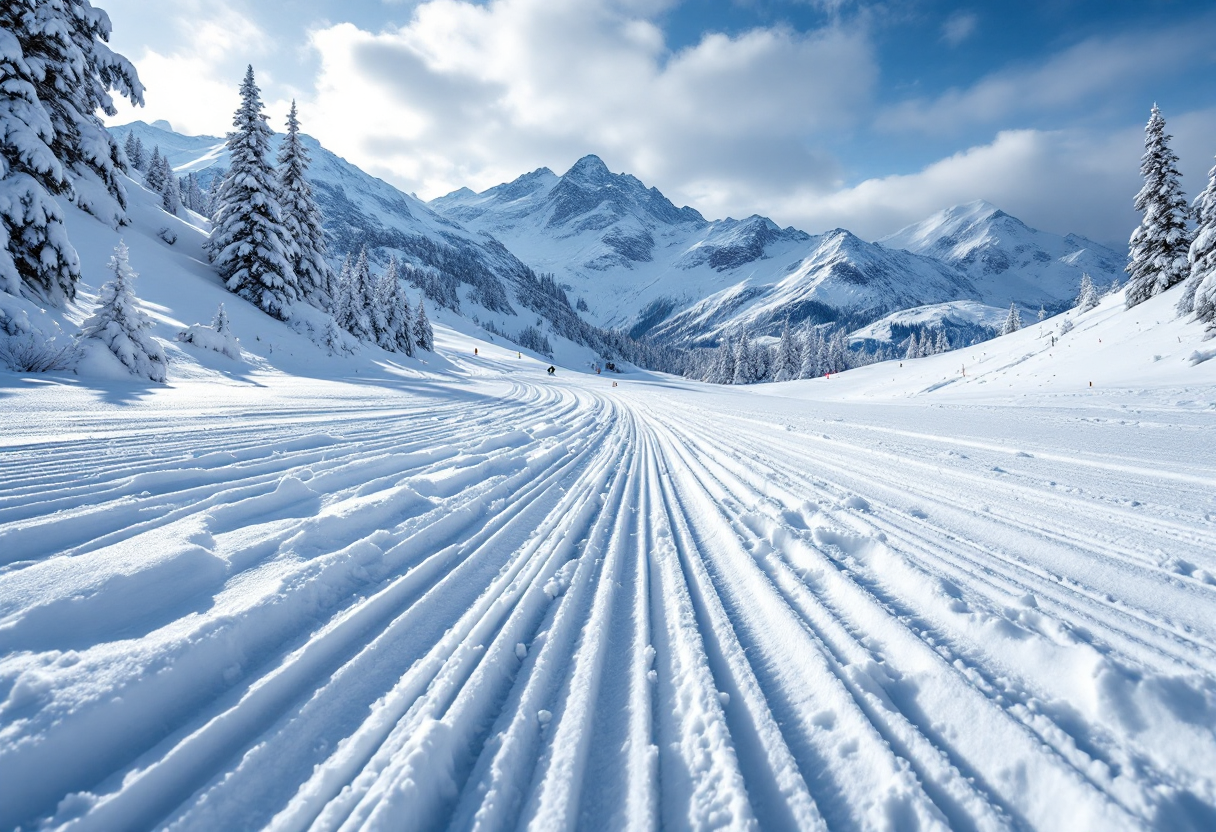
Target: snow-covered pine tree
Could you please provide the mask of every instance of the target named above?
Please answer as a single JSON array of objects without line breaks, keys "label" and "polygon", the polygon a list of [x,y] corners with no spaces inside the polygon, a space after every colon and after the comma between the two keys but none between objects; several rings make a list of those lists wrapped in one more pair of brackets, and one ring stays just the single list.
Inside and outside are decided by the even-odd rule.
[{"label": "snow-covered pine tree", "polygon": [[1048,316],[1044,306],[1042,304],[1041,307],[1037,314],[1037,319],[1039,323],[1042,323]]},{"label": "snow-covered pine tree", "polygon": [[811,329],[807,333],[803,341],[800,360],[799,378],[804,379],[816,378],[819,374],[818,353],[817,337],[818,338],[817,330]]},{"label": "snow-covered pine tree", "polygon": [[918,331],[914,330],[909,337],[905,354],[905,359],[910,360],[920,357],[920,344]]},{"label": "snow-covered pine tree", "polygon": [[225,309],[223,303],[220,303],[214,316],[211,326],[218,333],[222,335],[231,335],[232,333],[228,317]]},{"label": "snow-covered pine tree", "polygon": [[433,330],[425,312],[424,303],[424,298],[420,295],[418,309],[413,325],[412,330],[416,345],[427,352],[434,352],[434,341]]},{"label": "snow-covered pine tree", "polygon": [[1170,136],[1165,133],[1165,121],[1155,104],[1146,128],[1145,150],[1140,171],[1146,182],[1135,198],[1134,206],[1142,215],[1141,222],[1131,236],[1128,263],[1125,269],[1129,276],[1126,292],[1126,307],[1130,308],[1170,288],[1186,278],[1188,271],[1188,250],[1191,242],[1187,227],[1189,209],[1180,184],[1180,174],[1177,167],[1178,158],[1169,147]]},{"label": "snow-covered pine tree", "polygon": [[1216,165],[1209,172],[1207,186],[1195,200],[1193,207],[1198,226],[1189,250],[1189,274],[1183,296],[1178,305],[1180,314],[1194,313],[1198,320],[1206,322],[1209,333],[1216,333]]},{"label": "snow-covered pine tree", "polygon": [[152,153],[148,161],[145,173],[144,183],[145,187],[155,193],[160,193],[163,183],[164,171],[163,160],[160,153],[158,145],[155,145]]},{"label": "snow-covered pine tree", "polygon": [[268,314],[281,319],[288,318],[290,303],[298,298],[298,289],[291,261],[295,251],[283,224],[274,171],[267,159],[271,131],[267,124],[253,70],[249,65],[241,87],[242,103],[235,113],[233,123],[236,129],[228,135],[227,144],[231,159],[230,167],[219,188],[218,205],[208,246],[212,262],[228,289],[255,304]]},{"label": "snow-covered pine tree", "polygon": [[375,282],[370,273],[370,267],[365,247],[350,267],[345,298],[344,320],[338,322],[358,340],[377,344],[376,330],[373,321],[375,302]]},{"label": "snow-covered pine tree", "polygon": [[288,131],[280,146],[278,158],[279,197],[283,212],[284,228],[295,246],[292,261],[301,297],[313,306],[328,310],[333,302],[329,289],[332,279],[332,271],[326,259],[327,249],[320,211],[305,175],[310,161],[308,154],[299,137],[299,124],[296,105],[293,99],[287,122]]},{"label": "snow-covered pine tree", "polygon": [[166,359],[162,348],[147,331],[152,325],[150,319],[139,307],[132,283],[137,276],[130,266],[127,246],[121,240],[107,266],[113,277],[100,288],[98,307],[92,316],[83,323],[81,339],[95,339],[103,342],[131,373],[161,383],[166,380]]},{"label": "snow-covered pine tree", "polygon": [[796,341],[791,331],[790,322],[787,318],[784,325],[778,346],[773,375],[774,380],[780,382],[798,378],[800,367],[800,357]]},{"label": "snow-covered pine tree", "polygon": [[124,144],[124,151],[128,164],[132,169],[139,170],[142,165],[142,147],[137,136],[133,132],[128,132]]},{"label": "snow-covered pine tree", "polygon": [[178,179],[169,164],[167,158],[162,157],[161,166],[161,178],[162,182],[160,190],[162,207],[165,211],[176,216],[182,206],[182,196]]},{"label": "snow-covered pine tree", "polygon": [[148,162],[148,157],[146,149],[139,137],[135,137],[134,145],[136,155],[132,161],[135,165],[136,169],[142,172],[146,169]]},{"label": "snow-covered pine tree", "polygon": [[753,346],[749,332],[744,330],[740,336],[736,345],[736,350],[734,358],[734,375],[731,381],[737,385],[754,383],[755,379],[754,375]]},{"label": "snow-covered pine tree", "polygon": [[1001,335],[1008,335],[1021,329],[1022,324],[1020,314],[1015,303],[1011,302],[1010,311],[1002,327]]},{"label": "snow-covered pine tree", "polygon": [[944,328],[937,331],[936,342],[934,348],[934,354],[940,354],[950,350],[950,346],[948,337]]},{"label": "snow-covered pine tree", "polygon": [[[0,290],[15,295],[25,294],[58,306],[74,296],[80,274],[78,256],[69,241],[62,211],[53,196],[70,194],[71,185],[63,165],[52,149],[55,135],[47,105],[40,100],[36,83],[40,65],[27,59],[23,45],[37,35],[34,0],[16,0],[0,4],[0,126],[0,252]],[[49,37],[65,38],[66,32],[48,32]]]},{"label": "snow-covered pine tree", "polygon": [[353,300],[352,273],[353,265],[351,256],[348,252],[335,283],[334,294],[334,301],[332,313],[338,326],[345,330],[350,331],[350,326],[356,325],[352,319],[356,310]]},{"label": "snow-covered pine tree", "polygon": [[132,64],[107,46],[112,26],[105,12],[92,6],[89,0],[38,0],[25,26],[16,32],[27,61],[34,70],[37,93],[51,119],[54,134],[50,147],[75,184],[68,197],[83,209],[116,226],[126,224],[126,194],[119,175],[123,164],[118,141],[107,132],[96,112],[112,116],[117,113],[110,92],[115,90],[134,104],[143,105],[143,87]]},{"label": "snow-covered pine tree", "polygon": [[192,172],[179,181],[183,205],[188,209],[197,213],[205,215],[208,200],[202,191],[197,175]]},{"label": "snow-covered pine tree", "polygon": [[377,282],[375,288],[372,319],[378,345],[389,351],[402,352],[413,355],[413,342],[411,338],[410,310],[399,280],[396,256],[390,258],[388,266]]},{"label": "snow-covered pine tree", "polygon": [[828,344],[828,359],[832,373],[843,372],[850,367],[850,353],[847,335],[843,328],[837,328],[833,333]]},{"label": "snow-covered pine tree", "polygon": [[1091,278],[1088,273],[1083,273],[1075,306],[1078,312],[1085,312],[1097,306],[1099,302],[1099,296]]}]

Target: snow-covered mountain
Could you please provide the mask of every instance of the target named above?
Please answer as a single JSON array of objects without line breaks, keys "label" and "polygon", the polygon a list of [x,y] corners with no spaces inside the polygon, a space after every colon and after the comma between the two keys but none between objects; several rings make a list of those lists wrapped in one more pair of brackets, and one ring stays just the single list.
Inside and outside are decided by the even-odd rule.
[{"label": "snow-covered mountain", "polygon": [[1062,237],[1035,230],[982,201],[952,208],[874,245],[840,229],[816,237],[794,228],[782,228],[763,216],[709,222],[691,207],[679,208],[631,175],[611,173],[599,157],[586,156],[560,177],[545,167],[478,194],[464,188],[430,202],[432,209],[470,228],[491,233],[534,270],[553,273],[597,324],[626,328],[634,335],[682,345],[714,344],[725,333],[747,329],[756,334],[775,334],[787,318],[796,324],[836,322],[854,328],[909,308],[963,301],[991,306],[980,318],[989,319],[1013,301],[1028,310],[1061,308],[1074,294],[1082,272],[1087,270],[1101,283],[1117,279],[1123,263],[1115,253],[1077,236]]},{"label": "snow-covered mountain", "polygon": [[1075,234],[1060,236],[1034,229],[982,199],[946,209],[879,240],[880,245],[927,256],[956,267],[964,273],[979,292],[979,300],[990,305],[1007,307],[1011,301],[1027,307],[1057,307],[1075,297],[1082,272],[1088,272],[1099,285],[1121,279],[1125,258],[1108,248]]},{"label": "snow-covered mountain", "polygon": [[[534,272],[491,236],[472,231],[432,210],[425,203],[372,176],[322,147],[314,138],[300,136],[312,158],[309,177],[325,219],[325,226],[335,263],[366,245],[371,260],[383,266],[391,254],[413,267],[411,278],[433,301],[510,336],[535,323],[538,314],[551,332],[581,343],[593,336],[565,299],[538,281]],[[136,122],[110,129],[121,141],[133,131],[148,151],[157,146],[178,174],[196,173],[205,187],[228,168],[229,159],[223,138],[207,136],[185,136],[157,126]],[[275,153],[282,134],[276,134],[272,141]]]}]

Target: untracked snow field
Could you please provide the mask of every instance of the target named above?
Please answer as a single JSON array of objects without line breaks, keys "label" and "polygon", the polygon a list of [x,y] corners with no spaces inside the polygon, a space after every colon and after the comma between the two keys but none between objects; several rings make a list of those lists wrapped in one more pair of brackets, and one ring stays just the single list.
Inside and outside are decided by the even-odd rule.
[{"label": "untracked snow field", "polygon": [[[649,376],[546,375],[538,363],[440,329],[449,376],[316,379],[269,370],[156,385],[0,378],[0,829],[127,830],[752,829],[775,830],[1214,830],[1216,820],[1216,361],[1189,368],[1192,389],[1038,391],[1013,377],[1039,359],[997,362],[984,386],[874,399],[894,363],[830,379],[737,390]],[[923,389],[963,355],[924,359],[908,391]]]}]

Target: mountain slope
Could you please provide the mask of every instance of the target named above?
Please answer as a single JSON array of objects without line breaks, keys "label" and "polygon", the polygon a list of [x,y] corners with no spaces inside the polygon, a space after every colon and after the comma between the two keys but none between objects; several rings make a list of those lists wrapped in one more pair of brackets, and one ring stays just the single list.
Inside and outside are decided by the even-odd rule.
[{"label": "mountain slope", "polygon": [[[343,256],[366,246],[373,262],[383,266],[392,254],[413,269],[405,276],[435,302],[513,337],[536,319],[522,310],[539,314],[553,333],[583,344],[589,340],[588,330],[564,297],[539,282],[533,272],[492,236],[471,231],[430,209],[425,203],[368,174],[322,147],[315,139],[300,136],[313,160],[308,174],[323,215],[335,266]],[[190,137],[139,122],[110,129],[120,140],[133,131],[148,149],[158,145],[179,175],[192,172],[208,183],[227,169],[229,157],[222,138],[202,136]],[[274,153],[282,136],[273,136]]]},{"label": "mountain slope", "polygon": [[990,305],[1007,307],[1011,301],[1022,306],[1057,308],[1075,298],[1082,273],[1087,271],[1100,286],[1121,279],[1125,258],[1105,247],[1078,235],[1059,236],[1034,229],[989,203],[979,200],[944,210],[924,220],[880,239],[878,243],[889,248],[900,249],[930,257],[959,268],[979,291],[978,299]]}]

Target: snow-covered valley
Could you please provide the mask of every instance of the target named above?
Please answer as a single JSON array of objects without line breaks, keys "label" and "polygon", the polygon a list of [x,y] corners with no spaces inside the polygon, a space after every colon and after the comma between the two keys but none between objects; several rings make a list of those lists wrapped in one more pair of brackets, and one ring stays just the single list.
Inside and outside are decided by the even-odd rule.
[{"label": "snow-covered valley", "polygon": [[76,829],[487,829],[752,828],[775,829],[1208,829],[1216,813],[1216,361],[1205,361],[1200,327],[1173,320],[1170,292],[1128,312],[1110,298],[1053,346],[1031,327],[968,351],[862,368],[832,378],[732,389],[648,374],[545,373],[543,363],[439,325],[438,357],[408,373],[371,361],[288,372],[263,363],[232,374],[202,367],[168,384],[0,374],[6,429],[0,441],[0,827]]}]

